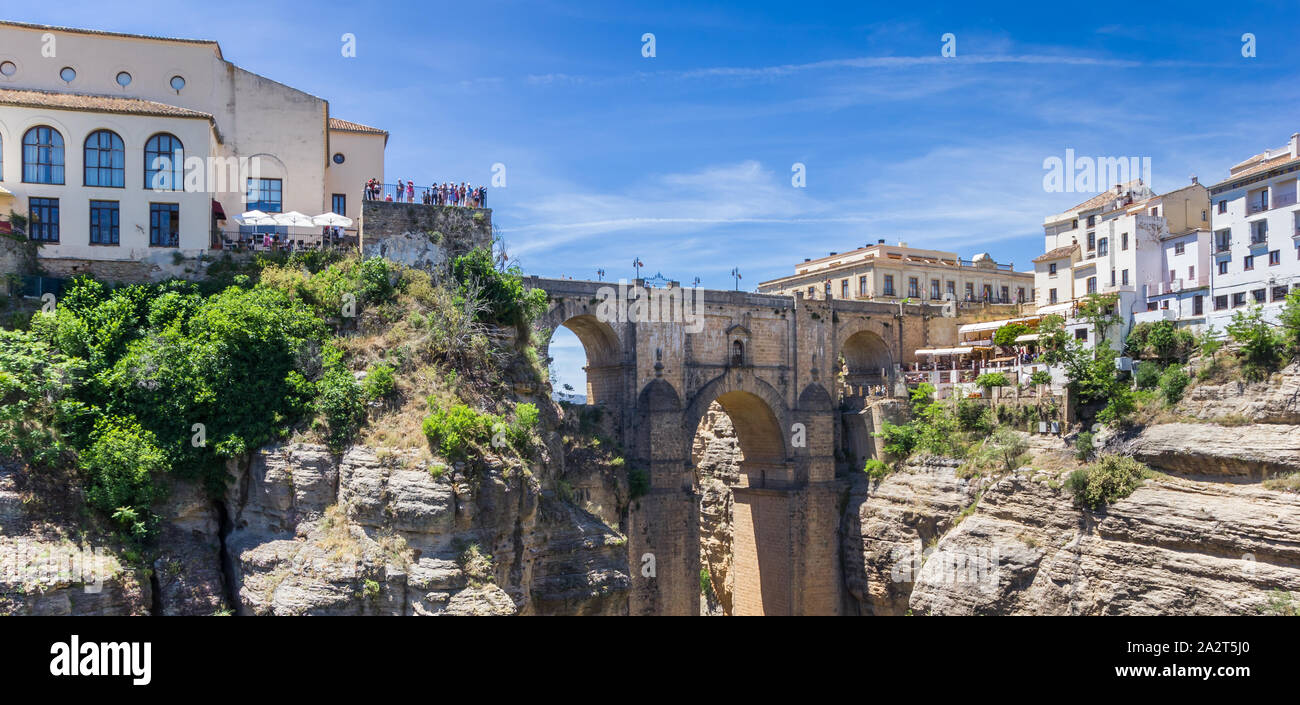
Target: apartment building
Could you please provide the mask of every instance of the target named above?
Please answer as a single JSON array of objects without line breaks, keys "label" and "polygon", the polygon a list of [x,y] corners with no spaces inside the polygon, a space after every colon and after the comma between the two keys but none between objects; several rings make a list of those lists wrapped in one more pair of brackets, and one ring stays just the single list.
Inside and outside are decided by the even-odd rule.
[{"label": "apartment building", "polygon": [[333,117],[327,100],[252,73],[224,59],[217,41],[133,35],[0,21],[0,219],[9,220],[10,211],[24,218],[29,238],[41,241],[40,257],[48,259],[136,261],[190,255],[221,245],[218,229],[238,230],[231,217],[252,208],[270,213],[296,211],[309,215],[332,211],[355,219],[359,214],[366,178],[383,178],[386,131]]},{"label": "apartment building", "polygon": [[997,263],[986,252],[969,260],[960,258],[957,253],[909,247],[905,242],[890,246],[880,239],[876,244],[816,259],[806,259],[796,267],[794,275],[759,283],[759,293],[790,295],[802,293],[806,298],[893,301],[905,298],[924,301],[1005,304],[1032,303],[1034,276],[1027,272],[1016,272],[1012,264]]},{"label": "apartment building", "polygon": [[1233,166],[1227,179],[1211,187],[1213,244],[1213,309],[1208,316],[1208,323],[1222,332],[1235,312],[1256,304],[1262,305],[1265,317],[1274,321],[1288,292],[1300,283],[1300,206],[1297,202],[1297,177],[1300,173],[1300,133],[1292,135],[1287,145],[1258,154]]},{"label": "apartment building", "polygon": [[1096,344],[1094,332],[1073,317],[1079,302],[1092,293],[1115,294],[1121,325],[1111,332],[1111,343],[1122,341],[1134,321],[1174,316],[1187,325],[1195,324],[1194,312],[1205,308],[1208,286],[1209,199],[1207,189],[1194,180],[1189,186],[1157,196],[1140,178],[1114,187],[1062,213],[1044,219],[1045,253],[1034,259],[1038,313],[1064,315],[1078,338]]}]

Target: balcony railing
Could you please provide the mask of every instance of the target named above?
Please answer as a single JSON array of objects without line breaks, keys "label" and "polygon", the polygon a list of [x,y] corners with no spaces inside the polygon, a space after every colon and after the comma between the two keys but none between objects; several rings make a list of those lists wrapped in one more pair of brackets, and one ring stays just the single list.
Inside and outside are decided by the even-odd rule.
[{"label": "balcony railing", "polygon": [[1281,208],[1297,204],[1297,195],[1293,190],[1289,192],[1275,194],[1273,201],[1273,208]]},{"label": "balcony railing", "polygon": [[1231,247],[1231,240],[1220,240],[1215,243],[1215,253],[1226,253],[1230,251]]},{"label": "balcony railing", "polygon": [[1209,287],[1209,275],[1202,275],[1194,278],[1178,278],[1147,283],[1147,296],[1157,296],[1178,293],[1182,291]]},{"label": "balcony railing", "polygon": [[1267,232],[1256,232],[1251,234],[1250,239],[1250,246],[1258,245],[1267,243]]},{"label": "balcony railing", "polygon": [[1248,203],[1248,214],[1255,214],[1269,209],[1267,202],[1256,201]]},{"label": "balcony railing", "polygon": [[385,201],[431,205],[473,207],[486,208],[486,188],[481,200],[474,197],[473,193],[474,188],[468,186],[463,200],[459,194],[459,184],[456,184],[456,195],[452,197],[450,184],[445,194],[438,186],[411,186],[409,190],[407,186],[402,184],[379,184],[375,190],[366,193],[366,201]]},{"label": "balcony railing", "polygon": [[296,251],[330,249],[351,249],[357,246],[356,230],[343,230],[341,236],[325,236],[320,233],[314,233],[309,235],[291,234],[273,234],[268,245],[263,233],[243,233],[236,231],[212,231],[213,247],[233,252]]}]

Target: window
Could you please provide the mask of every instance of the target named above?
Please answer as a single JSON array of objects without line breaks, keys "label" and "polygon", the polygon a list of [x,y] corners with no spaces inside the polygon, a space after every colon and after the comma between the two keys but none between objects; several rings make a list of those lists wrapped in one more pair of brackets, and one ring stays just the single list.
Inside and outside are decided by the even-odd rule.
[{"label": "window", "polygon": [[956,292],[955,281],[949,280],[946,284],[946,293],[950,299],[955,300],[956,298]]},{"label": "window", "polygon": [[965,284],[965,301],[974,301],[974,284],[969,282]]},{"label": "window", "polygon": [[1271,291],[1272,301],[1275,302],[1283,301],[1287,297],[1288,291],[1288,285],[1274,286]]},{"label": "window", "polygon": [[1268,226],[1267,220],[1258,220],[1250,223],[1251,235],[1251,244],[1258,244],[1267,242]]},{"label": "window", "polygon": [[1129,269],[1124,269],[1121,273],[1121,284],[1127,286],[1129,283]]},{"label": "window", "polygon": [[1246,301],[1246,292],[1239,292],[1232,295],[1233,303],[1233,307],[1240,307],[1245,305]]},{"label": "window", "polygon": [[169,84],[173,90],[174,90],[178,93],[185,87],[186,81],[181,75],[175,75],[170,79]]},{"label": "window", "polygon": [[332,158],[333,162],[338,165],[344,164],[346,157],[341,153],[335,153]]},{"label": "window", "polygon": [[1146,309],[1148,312],[1157,311],[1159,307],[1156,302],[1148,302]]},{"label": "window", "polygon": [[1092,251],[1096,249],[1096,237],[1095,232],[1087,232],[1087,250]]},{"label": "window", "polygon": [[89,240],[91,244],[100,245],[119,245],[120,220],[119,207],[118,201],[104,201],[92,200],[90,203]]},{"label": "window", "polygon": [[11,61],[5,61],[0,64],[0,75],[7,77],[13,76],[17,72],[17,67],[15,63]]},{"label": "window", "polygon": [[941,292],[940,280],[936,279],[932,279],[930,283],[930,298],[936,300],[940,298]]},{"label": "window", "polygon": [[1117,273],[1113,268],[1110,272],[1110,286],[1114,287],[1116,284]]},{"label": "window", "polygon": [[1096,222],[1096,215],[1092,215],[1087,218],[1087,226],[1090,227],[1094,226]]},{"label": "window", "polygon": [[30,128],[25,134],[23,140],[23,181],[29,183],[64,184],[64,143],[61,134],[56,130],[46,125]]},{"label": "window", "polygon": [[1227,200],[1220,200],[1217,205],[1217,212],[1220,214],[1225,214],[1227,211]]},{"label": "window", "polygon": [[908,284],[908,296],[911,298],[919,298],[919,282],[917,277],[909,277]]},{"label": "window", "polygon": [[1025,296],[1025,291],[1024,287],[1017,287],[1017,303],[1023,303],[1026,301]]},{"label": "window", "polygon": [[146,142],[144,156],[144,188],[159,191],[181,190],[183,186],[184,147],[180,140],[174,136],[166,133],[161,133],[153,136]]},{"label": "window", "polygon": [[1243,259],[1243,271],[1250,271],[1254,269],[1254,256],[1247,255]]},{"label": "window", "polygon": [[1264,303],[1266,299],[1266,290],[1262,288],[1260,289],[1251,290],[1251,296],[1254,302],[1258,304]]},{"label": "window", "polygon": [[1203,297],[1202,295],[1196,295],[1193,299],[1193,315],[1200,316],[1204,314]]},{"label": "window", "polygon": [[1168,310],[1170,301],[1169,299],[1164,299],[1161,303],[1160,309]]},{"label": "window", "polygon": [[1280,264],[1280,250],[1274,250],[1269,252],[1269,266],[1275,266]]},{"label": "window", "polygon": [[100,130],[90,134],[85,141],[84,150],[84,186],[124,188],[125,184],[125,153],[122,139],[114,132],[107,130]]},{"label": "window", "polygon": [[179,247],[179,205],[168,203],[150,203],[150,246],[165,247]]},{"label": "window", "polygon": [[1075,339],[1082,341],[1087,341],[1088,337],[1087,330],[1086,328],[1078,328],[1074,330]]},{"label": "window", "polygon": [[868,292],[868,277],[864,276],[859,276],[859,296],[863,297],[867,296]]},{"label": "window", "polygon": [[1098,243],[1098,252],[1099,256],[1104,256],[1108,254],[1108,238],[1101,238]]},{"label": "window", "polygon": [[125,88],[132,82],[132,77],[130,73],[125,71],[121,71],[116,75],[115,79],[120,87]]},{"label": "window", "polygon": [[825,297],[829,301],[832,297],[832,285],[829,280],[824,283]]},{"label": "window", "polygon": [[1216,241],[1216,252],[1226,252],[1230,249],[1231,239],[1231,229],[1225,229],[1215,233]]},{"label": "window", "polygon": [[1097,292],[1097,279],[1094,275],[1094,277],[1089,277],[1086,282],[1086,290],[1088,294],[1093,294]]},{"label": "window", "polygon": [[1174,270],[1169,270],[1168,275],[1169,273],[1168,281],[1172,283],[1176,278],[1176,271]]},{"label": "window", "polygon": [[75,80],[77,74],[74,68],[65,66],[60,71],[59,75],[62,80],[67,83],[70,83]]},{"label": "window", "polygon": [[1057,273],[1057,264],[1052,262],[1049,266],[1049,276],[1055,276]]},{"label": "window", "polygon": [[807,292],[807,297],[810,299],[815,299],[815,295],[816,291],[815,287],[809,286]]},{"label": "window", "polygon": [[844,279],[841,283],[841,299],[849,299],[849,279]]},{"label": "window", "polygon": [[894,275],[885,274],[884,277],[884,296],[895,296],[894,285]]},{"label": "window", "polygon": [[1180,241],[1175,244],[1174,251],[1174,255],[1183,255],[1185,251],[1185,243]]},{"label": "window", "polygon": [[[278,213],[282,211],[282,179],[253,179],[248,179],[247,206],[250,210],[259,210],[269,213]],[[827,295],[830,296],[830,285],[828,281],[827,285]]]},{"label": "window", "polygon": [[1229,262],[1225,260],[1218,263],[1218,274],[1227,274]]},{"label": "window", "polygon": [[1000,286],[1001,301],[1005,303],[1010,302],[1009,293],[1009,286]]},{"label": "window", "polygon": [[1188,266],[1188,275],[1189,283],[1195,282],[1195,266]]},{"label": "window", "polygon": [[1121,251],[1127,251],[1129,247],[1129,242],[1128,233],[1121,233]]},{"label": "window", "polygon": [[1215,296],[1214,301],[1214,308],[1216,311],[1228,309],[1228,295],[1221,295],[1219,296]]},{"label": "window", "polygon": [[1054,304],[1058,302],[1058,298],[1057,289],[1053,288],[1049,290],[1049,303]]},{"label": "window", "polygon": [[986,302],[990,301],[992,298],[992,286],[987,284],[982,286],[982,300]]},{"label": "window", "polygon": [[333,194],[331,200],[331,211],[336,214],[346,216],[346,194]]},{"label": "window", "polygon": [[60,214],[59,200],[48,198],[29,198],[29,233],[30,239],[46,242],[59,242],[60,236],[59,230]]}]

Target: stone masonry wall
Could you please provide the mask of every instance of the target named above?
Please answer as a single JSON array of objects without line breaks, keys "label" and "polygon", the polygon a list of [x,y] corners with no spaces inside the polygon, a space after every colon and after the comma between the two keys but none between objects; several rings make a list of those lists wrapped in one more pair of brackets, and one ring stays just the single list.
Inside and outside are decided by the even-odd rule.
[{"label": "stone masonry wall", "polygon": [[490,247],[493,239],[490,209],[367,201],[362,207],[362,245],[365,256],[381,256],[406,265],[431,270],[443,267],[449,260],[479,247]]}]

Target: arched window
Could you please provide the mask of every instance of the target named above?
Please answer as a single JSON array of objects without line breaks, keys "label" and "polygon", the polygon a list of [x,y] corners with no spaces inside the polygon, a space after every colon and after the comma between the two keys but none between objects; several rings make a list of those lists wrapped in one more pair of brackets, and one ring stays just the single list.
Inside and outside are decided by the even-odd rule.
[{"label": "arched window", "polygon": [[124,164],[125,158],[123,140],[115,133],[108,130],[100,130],[91,133],[87,138],[84,147],[84,186],[124,188]]},{"label": "arched window", "polygon": [[46,126],[39,126],[29,129],[25,134],[23,140],[23,181],[29,183],[64,184],[64,144],[62,136],[56,129]]},{"label": "arched window", "polygon": [[732,346],[732,366],[740,366],[744,364],[744,344],[739,340],[734,340]]},{"label": "arched window", "polygon": [[180,190],[183,186],[182,170],[184,161],[183,146],[180,140],[171,134],[160,133],[151,137],[146,143],[144,155],[144,188],[156,190]]}]

